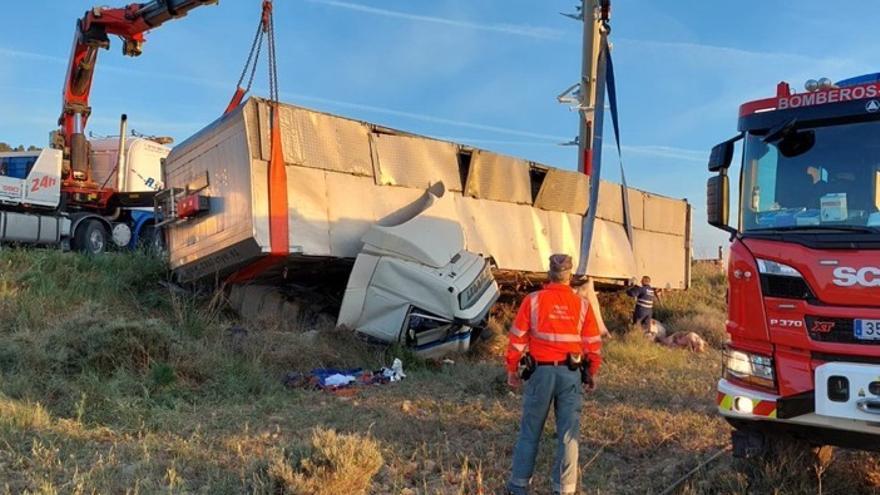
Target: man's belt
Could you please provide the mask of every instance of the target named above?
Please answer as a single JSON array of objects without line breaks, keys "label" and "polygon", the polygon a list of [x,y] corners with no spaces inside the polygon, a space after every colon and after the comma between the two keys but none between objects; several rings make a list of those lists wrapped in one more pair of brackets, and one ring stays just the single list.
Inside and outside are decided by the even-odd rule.
[{"label": "man's belt", "polygon": [[567,360],[561,360],[557,361],[540,361],[536,362],[537,367],[538,366],[568,366]]}]

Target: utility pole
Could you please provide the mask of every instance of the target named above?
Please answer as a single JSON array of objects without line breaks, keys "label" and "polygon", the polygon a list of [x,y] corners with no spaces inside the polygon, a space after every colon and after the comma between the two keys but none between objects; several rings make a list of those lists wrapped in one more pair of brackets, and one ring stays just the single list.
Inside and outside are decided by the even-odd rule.
[{"label": "utility pole", "polygon": [[605,66],[602,58],[602,48],[609,30],[610,10],[610,0],[581,0],[577,14],[562,14],[583,23],[582,47],[582,64],[580,81],[558,96],[558,102],[571,105],[578,110],[580,115],[578,143],[578,170],[589,177],[589,206],[583,221],[582,227],[580,251],[576,274],[581,276],[586,275],[593,235],[601,171],[601,155],[603,112],[605,101]]},{"label": "utility pole", "polygon": [[583,23],[582,62],[581,78],[579,88],[579,109],[581,116],[578,142],[579,146],[578,170],[587,175],[592,175],[594,127],[596,111],[597,81],[598,61],[601,45],[600,40],[602,25],[599,0],[582,0],[580,10],[580,16]]}]

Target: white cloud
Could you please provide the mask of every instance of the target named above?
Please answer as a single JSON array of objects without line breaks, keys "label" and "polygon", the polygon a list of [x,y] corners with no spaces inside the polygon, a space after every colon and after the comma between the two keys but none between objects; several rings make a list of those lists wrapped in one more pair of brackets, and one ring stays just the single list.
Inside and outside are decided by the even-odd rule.
[{"label": "white cloud", "polygon": [[43,61],[66,64],[68,59],[48,55],[25,51],[0,47],[0,56],[6,56],[4,57],[23,59]]},{"label": "white cloud", "polygon": [[675,147],[656,145],[629,145],[623,144],[622,149],[625,161],[628,153],[659,158],[665,158],[683,161],[705,163],[708,158],[708,152],[703,150],[694,150]]},{"label": "white cloud", "polygon": [[[504,145],[538,147],[557,147],[561,143],[569,141],[572,136],[559,136],[501,126],[466,121],[329,98],[301,94],[283,93],[284,98],[294,101],[308,101],[338,107],[385,115],[457,128],[469,129],[522,138],[509,140],[465,137],[445,138],[452,141],[472,143],[476,145]],[[705,162],[707,152],[659,145],[634,145],[624,144],[624,155],[629,154],[694,162]],[[101,66],[99,71],[137,77],[168,80],[221,89],[228,89],[226,85],[211,79],[183,74],[160,73],[116,66]],[[0,47],[0,56],[58,63],[66,63],[65,59],[48,55],[5,48]],[[692,50],[729,50],[735,53],[751,53],[736,49],[679,43],[627,40],[627,42],[644,43],[651,46],[673,45],[680,48]],[[157,120],[140,124],[150,128],[162,128],[180,130],[193,130],[199,127],[198,123],[165,122]],[[305,0],[319,3],[349,8],[353,6],[376,10],[382,10],[334,0]],[[92,118],[92,123],[99,125],[114,125],[115,119]],[[28,124],[47,122],[52,119],[29,119]],[[614,153],[613,148],[605,153]],[[463,27],[473,27],[469,24]]]},{"label": "white cloud", "polygon": [[671,41],[648,40],[627,38],[611,38],[615,44],[628,45],[638,48],[644,48],[683,51],[693,55],[704,55],[710,57],[721,57],[718,61],[728,61],[732,57],[739,59],[783,59],[791,61],[808,62],[815,61],[816,58],[804,55],[784,52],[762,51],[752,51],[738,48],[698,43]]},{"label": "white cloud", "polygon": [[563,32],[552,28],[513,24],[480,22],[433,16],[422,15],[368,6],[360,4],[337,0],[304,0],[313,3],[361,12],[369,14],[395,18],[418,22],[425,22],[445,25],[452,27],[485,31],[518,36],[549,40],[560,40],[563,36]]},{"label": "white cloud", "polygon": [[[542,139],[556,141],[564,141],[569,138],[491,125],[469,122],[412,112],[403,111],[382,107],[338,100],[321,97],[298,94],[284,93],[284,97],[296,101],[309,101],[358,110],[404,118],[425,122],[535,139]],[[100,66],[99,71],[152,79],[160,79],[188,83],[205,87],[227,89],[228,86],[211,79],[195,76],[146,71],[114,66]],[[28,58],[32,60],[39,60],[64,63],[63,59],[56,57],[29,52],[23,52],[0,47],[0,56]],[[181,128],[187,128],[191,125],[187,123],[174,126]]]},{"label": "white cloud", "polygon": [[[205,86],[228,89],[230,86],[208,78],[163,72],[147,71],[118,66],[100,64],[96,72],[134,76],[143,78],[160,79],[173,81],[190,83]],[[64,58],[43,54],[0,47],[0,57],[24,59],[36,61],[48,62],[55,64],[67,64],[68,60]]]},{"label": "white cloud", "polygon": [[177,73],[146,71],[117,66],[101,65],[98,69],[99,72],[103,72],[148,79],[157,79],[187,83],[204,87],[216,88],[229,90],[232,86],[231,84],[222,83],[214,79]]},{"label": "white cloud", "polygon": [[310,101],[340,107],[387,115],[425,122],[484,131],[527,138],[551,140],[556,142],[567,141],[571,137],[563,137],[504,127],[492,125],[475,123],[418,113],[403,111],[382,107],[306,95],[282,92],[282,97],[291,99],[295,101]]}]

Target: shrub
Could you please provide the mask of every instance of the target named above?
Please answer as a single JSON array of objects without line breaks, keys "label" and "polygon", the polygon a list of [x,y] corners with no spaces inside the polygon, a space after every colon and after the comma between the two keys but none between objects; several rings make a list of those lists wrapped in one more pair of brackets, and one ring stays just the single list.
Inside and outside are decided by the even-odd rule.
[{"label": "shrub", "polygon": [[155,321],[104,321],[83,318],[70,320],[64,324],[48,338],[47,351],[55,372],[67,375],[74,375],[86,371],[92,371],[104,375],[109,375],[120,369],[142,372],[148,370],[155,360],[167,360],[175,341],[174,337],[165,326]]},{"label": "shrub", "polygon": [[270,492],[277,493],[311,495],[327,495],[346,494],[355,495],[367,493],[372,484],[372,480],[384,463],[377,441],[357,434],[339,434],[333,430],[317,428],[313,431],[309,444],[294,451],[290,456],[284,453],[275,456],[270,462],[266,470]]}]

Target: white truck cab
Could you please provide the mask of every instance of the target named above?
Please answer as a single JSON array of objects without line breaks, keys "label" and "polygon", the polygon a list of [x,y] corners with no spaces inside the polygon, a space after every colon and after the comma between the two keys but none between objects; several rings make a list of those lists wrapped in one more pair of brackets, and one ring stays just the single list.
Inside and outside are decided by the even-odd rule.
[{"label": "white truck cab", "polygon": [[424,358],[435,358],[452,353],[467,352],[475,331],[484,328],[490,310],[499,297],[500,291],[492,273],[490,261],[481,255],[465,250],[464,234],[460,223],[431,215],[431,206],[437,198],[429,193],[428,208],[407,220],[391,226],[373,225],[363,237],[364,246],[357,257],[344,296],[337,323],[377,341],[401,344]]},{"label": "white truck cab", "polygon": [[27,205],[37,207],[55,209],[60,201],[62,154],[61,150],[47,149],[39,151],[17,152],[8,152],[0,153],[0,202],[9,205]]}]

